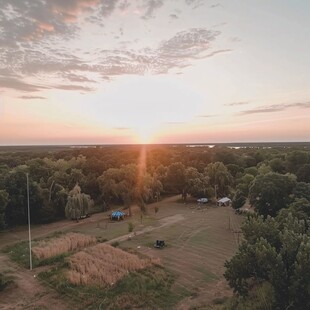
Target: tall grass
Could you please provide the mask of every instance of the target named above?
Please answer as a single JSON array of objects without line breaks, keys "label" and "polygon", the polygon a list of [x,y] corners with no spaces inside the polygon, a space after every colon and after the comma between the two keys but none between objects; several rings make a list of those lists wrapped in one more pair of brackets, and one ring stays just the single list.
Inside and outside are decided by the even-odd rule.
[{"label": "tall grass", "polygon": [[135,255],[124,251],[118,248],[113,247],[107,244],[99,244],[97,245],[75,254],[69,259],[69,263],[70,269],[67,274],[67,277],[70,282],[77,285],[87,285],[112,286],[123,277],[133,271],[143,269],[152,265],[160,263],[159,259],[142,259]]},{"label": "tall grass", "polygon": [[38,245],[32,248],[32,253],[39,259],[45,259],[65,253],[74,251],[82,248],[96,243],[96,239],[95,237],[82,234],[78,233],[69,233],[65,235],[58,238],[51,239],[46,241],[40,241]]}]

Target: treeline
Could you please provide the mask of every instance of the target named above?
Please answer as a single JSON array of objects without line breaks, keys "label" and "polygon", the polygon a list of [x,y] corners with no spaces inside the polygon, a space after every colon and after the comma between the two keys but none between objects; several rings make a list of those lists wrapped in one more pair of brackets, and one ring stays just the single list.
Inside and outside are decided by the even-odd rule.
[{"label": "treeline", "polygon": [[[261,215],[275,215],[279,209],[288,206],[297,199],[308,199],[305,194],[308,190],[310,171],[310,151],[302,148],[255,148],[231,149],[224,147],[197,147],[191,148],[183,146],[110,146],[101,148],[95,147],[70,149],[18,152],[0,152],[0,228],[4,228],[27,223],[27,202],[26,173],[29,173],[29,186],[32,220],[36,223],[44,223],[61,219],[76,213],[75,206],[85,206],[85,210],[93,206],[98,210],[107,210],[111,204],[119,204],[129,206],[134,202],[143,208],[144,204],[160,199],[160,195],[183,194],[184,200],[188,194],[197,197],[231,196],[234,207],[240,208],[248,197]],[[270,204],[271,199],[276,200]]]}]

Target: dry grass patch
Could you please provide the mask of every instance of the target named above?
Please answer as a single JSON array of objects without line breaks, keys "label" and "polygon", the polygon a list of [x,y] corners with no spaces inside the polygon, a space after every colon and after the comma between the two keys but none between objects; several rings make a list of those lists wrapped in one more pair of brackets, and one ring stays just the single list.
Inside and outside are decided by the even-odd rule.
[{"label": "dry grass patch", "polygon": [[109,286],[114,284],[130,272],[146,268],[154,264],[158,265],[160,263],[159,259],[142,259],[137,256],[106,244],[99,244],[97,245],[77,253],[71,257],[69,261],[70,269],[67,274],[69,281],[74,284]]},{"label": "dry grass patch", "polygon": [[65,253],[71,252],[94,244],[97,242],[95,237],[82,234],[78,233],[69,233],[61,237],[56,238],[46,241],[42,241],[36,246],[32,248],[33,254],[39,259],[45,259]]}]

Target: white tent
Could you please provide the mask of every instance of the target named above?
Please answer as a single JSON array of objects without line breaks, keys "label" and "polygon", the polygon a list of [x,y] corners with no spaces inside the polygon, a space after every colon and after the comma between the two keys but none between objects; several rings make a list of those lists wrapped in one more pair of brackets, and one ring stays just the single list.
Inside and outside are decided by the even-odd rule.
[{"label": "white tent", "polygon": [[231,203],[231,199],[227,197],[222,197],[224,198],[219,199],[217,202],[219,206],[229,206]]}]

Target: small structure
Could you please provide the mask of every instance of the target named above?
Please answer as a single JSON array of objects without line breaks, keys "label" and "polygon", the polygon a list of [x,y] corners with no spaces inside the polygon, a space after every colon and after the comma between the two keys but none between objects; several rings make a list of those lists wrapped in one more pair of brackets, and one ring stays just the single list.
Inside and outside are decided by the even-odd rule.
[{"label": "small structure", "polygon": [[155,244],[154,245],[155,248],[159,248],[160,249],[164,247],[165,247],[165,241],[161,240],[156,240]]},{"label": "small structure", "polygon": [[227,197],[224,197],[220,199],[217,201],[218,206],[230,206],[231,204],[231,199]]},{"label": "small structure", "polygon": [[117,211],[112,212],[110,216],[110,219],[113,220],[118,220],[116,221],[123,220],[125,217],[125,213],[121,211],[117,210]]},{"label": "small structure", "polygon": [[200,203],[205,204],[208,202],[208,199],[206,198],[201,198],[197,200],[198,204],[202,204]]}]

